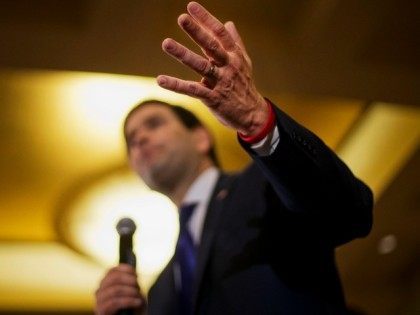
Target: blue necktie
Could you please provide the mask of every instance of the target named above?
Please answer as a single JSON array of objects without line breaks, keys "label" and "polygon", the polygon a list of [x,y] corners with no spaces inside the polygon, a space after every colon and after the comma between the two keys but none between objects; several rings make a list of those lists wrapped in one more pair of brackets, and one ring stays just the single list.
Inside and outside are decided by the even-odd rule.
[{"label": "blue necktie", "polygon": [[187,224],[195,208],[196,204],[188,204],[181,207],[179,216],[180,224],[180,231],[176,249],[175,257],[180,269],[181,279],[181,287],[178,293],[179,297],[179,315],[192,315],[192,290],[194,274],[196,266],[196,249],[191,234],[188,229]]}]

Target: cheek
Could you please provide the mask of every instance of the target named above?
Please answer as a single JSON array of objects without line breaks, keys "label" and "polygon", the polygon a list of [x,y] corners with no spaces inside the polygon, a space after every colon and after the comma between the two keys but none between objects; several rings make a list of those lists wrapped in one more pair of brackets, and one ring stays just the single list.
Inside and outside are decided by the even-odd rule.
[{"label": "cheek", "polygon": [[129,164],[132,169],[137,170],[141,165],[141,155],[139,150],[137,149],[131,149],[129,153],[128,151],[128,155],[127,157]]},{"label": "cheek", "polygon": [[174,152],[178,152],[178,154],[180,154],[185,153],[190,154],[196,150],[195,147],[194,141],[192,138],[187,135],[183,133],[174,133],[171,138],[171,140],[168,144],[169,147],[171,147],[171,151]]}]

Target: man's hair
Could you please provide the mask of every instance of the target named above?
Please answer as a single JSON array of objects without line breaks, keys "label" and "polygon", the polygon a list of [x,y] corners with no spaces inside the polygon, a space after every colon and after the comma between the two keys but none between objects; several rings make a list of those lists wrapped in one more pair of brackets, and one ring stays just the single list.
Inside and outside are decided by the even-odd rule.
[{"label": "man's hair", "polygon": [[203,128],[207,131],[211,138],[211,145],[209,150],[208,155],[215,165],[219,167],[219,164],[214,145],[214,139],[212,135],[205,125],[199,120],[195,114],[181,106],[177,105],[170,104],[159,100],[150,99],[150,100],[143,101],[138,104],[129,111],[124,121],[123,127],[124,137],[128,148],[128,141],[126,131],[128,121],[133,114],[138,110],[145,106],[150,105],[156,105],[163,106],[171,110],[182,124],[185,127],[190,130],[197,128]]}]

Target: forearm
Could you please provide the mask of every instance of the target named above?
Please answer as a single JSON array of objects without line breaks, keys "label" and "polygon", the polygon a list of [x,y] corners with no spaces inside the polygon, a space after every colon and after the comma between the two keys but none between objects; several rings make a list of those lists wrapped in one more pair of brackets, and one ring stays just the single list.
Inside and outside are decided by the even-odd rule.
[{"label": "forearm", "polygon": [[326,237],[333,238],[335,243],[343,243],[355,237],[366,235],[370,230],[372,222],[372,195],[370,189],[353,175],[347,166],[314,134],[300,125],[280,110],[276,108],[276,118],[279,135],[279,141],[273,153],[267,156],[261,156],[252,150],[242,140],[241,143],[258,165],[272,185],[279,197],[290,211],[304,213],[309,216],[323,229]]}]

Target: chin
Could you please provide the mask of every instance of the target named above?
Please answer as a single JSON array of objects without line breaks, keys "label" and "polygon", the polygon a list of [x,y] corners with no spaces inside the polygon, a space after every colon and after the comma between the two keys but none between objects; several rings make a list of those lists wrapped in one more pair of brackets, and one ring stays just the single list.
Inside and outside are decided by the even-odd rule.
[{"label": "chin", "polygon": [[164,185],[165,180],[164,175],[166,173],[160,170],[159,171],[155,169],[149,169],[149,171],[148,172],[144,172],[141,174],[141,178],[150,189],[158,191],[162,191],[162,187],[166,185]]}]

